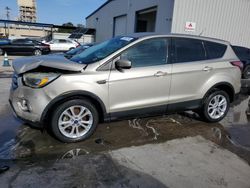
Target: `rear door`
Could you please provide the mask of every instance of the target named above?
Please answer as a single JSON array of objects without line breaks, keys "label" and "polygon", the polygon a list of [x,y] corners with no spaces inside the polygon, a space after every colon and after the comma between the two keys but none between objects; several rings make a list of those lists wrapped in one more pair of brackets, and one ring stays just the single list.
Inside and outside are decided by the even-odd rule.
[{"label": "rear door", "polygon": [[172,60],[173,64],[172,75],[172,80],[169,101],[171,104],[180,103],[185,101],[189,101],[196,100],[197,95],[202,87],[213,73],[213,67],[210,66],[206,60],[206,55],[204,43],[202,40],[193,39],[177,37],[173,37],[172,40]]},{"label": "rear door", "polygon": [[6,51],[8,53],[18,53],[22,52],[22,46],[24,39],[17,39],[15,40],[14,40],[9,44],[5,46],[4,51]]},{"label": "rear door", "polygon": [[52,40],[49,44],[50,44],[50,49],[53,51],[59,51],[60,50],[60,46],[59,41],[58,39],[54,39],[56,40]]},{"label": "rear door", "polygon": [[131,116],[139,114],[154,113],[156,114],[165,113],[169,95],[171,78],[171,73],[172,65],[168,63],[168,56],[169,38],[153,38],[138,43],[121,53],[118,58],[132,61],[132,68],[120,71],[114,68],[111,72],[109,80],[109,105],[112,118],[115,118],[117,113],[127,112],[122,114],[124,115]]},{"label": "rear door", "polygon": [[23,53],[32,53],[34,50],[34,44],[32,40],[26,39],[27,40],[23,40],[23,41],[20,45],[20,52]]},{"label": "rear door", "polygon": [[72,44],[73,43],[69,43],[71,42],[64,39],[59,39],[60,47],[59,46],[61,52],[62,51],[68,51],[70,48]]}]

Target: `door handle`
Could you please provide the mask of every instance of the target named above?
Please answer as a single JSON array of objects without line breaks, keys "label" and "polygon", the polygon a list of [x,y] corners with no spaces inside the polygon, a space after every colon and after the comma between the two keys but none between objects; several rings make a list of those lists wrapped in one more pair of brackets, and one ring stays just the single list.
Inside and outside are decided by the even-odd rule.
[{"label": "door handle", "polygon": [[99,84],[106,84],[107,82],[107,80],[100,80],[96,82]]},{"label": "door handle", "polygon": [[210,71],[214,68],[210,67],[207,66],[203,68],[203,71]]},{"label": "door handle", "polygon": [[169,73],[165,72],[159,71],[153,75],[156,77],[158,77],[165,76]]}]

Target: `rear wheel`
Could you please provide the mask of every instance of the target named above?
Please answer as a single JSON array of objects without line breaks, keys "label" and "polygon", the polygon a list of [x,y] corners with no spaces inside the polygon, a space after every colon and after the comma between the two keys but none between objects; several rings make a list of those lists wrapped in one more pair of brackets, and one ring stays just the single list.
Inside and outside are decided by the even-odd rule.
[{"label": "rear wheel", "polygon": [[76,49],[72,47],[68,49],[70,50],[68,51],[74,50],[72,49]]},{"label": "rear wheel", "polygon": [[36,57],[37,56],[42,55],[42,51],[38,49],[35,49],[33,53]]},{"label": "rear wheel", "polygon": [[217,122],[223,119],[226,115],[229,109],[230,102],[229,97],[227,93],[221,90],[215,90],[209,94],[206,98],[204,102],[203,106],[199,112],[199,115],[205,120],[209,122]]},{"label": "rear wheel", "polygon": [[247,65],[244,70],[243,73],[243,78],[248,79],[250,78],[250,65]]},{"label": "rear wheel", "polygon": [[99,120],[98,117],[98,113],[94,105],[91,103],[86,99],[77,99],[75,100],[71,100],[64,103],[58,107],[55,111],[53,115],[51,124],[52,126],[52,131],[56,137],[58,139],[63,142],[67,143],[81,141],[86,139],[92,135],[96,128]]}]

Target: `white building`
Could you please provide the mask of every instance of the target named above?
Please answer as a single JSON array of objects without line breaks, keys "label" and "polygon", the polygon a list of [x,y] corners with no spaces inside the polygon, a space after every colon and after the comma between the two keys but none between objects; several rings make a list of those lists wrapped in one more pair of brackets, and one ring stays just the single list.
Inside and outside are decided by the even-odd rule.
[{"label": "white building", "polygon": [[96,29],[96,41],[99,42],[110,38],[114,36],[139,32],[152,32],[161,34],[176,33],[182,33],[186,34],[199,35],[221,39],[229,41],[233,44],[248,47],[250,48],[250,0],[109,0],[86,18],[86,23],[87,27]]}]

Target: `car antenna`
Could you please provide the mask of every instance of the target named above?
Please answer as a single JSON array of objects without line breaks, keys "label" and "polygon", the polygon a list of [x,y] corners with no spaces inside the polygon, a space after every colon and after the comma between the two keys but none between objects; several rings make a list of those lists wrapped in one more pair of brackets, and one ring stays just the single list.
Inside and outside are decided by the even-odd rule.
[{"label": "car antenna", "polygon": [[204,28],[199,35],[200,37],[206,29],[207,28]]}]

